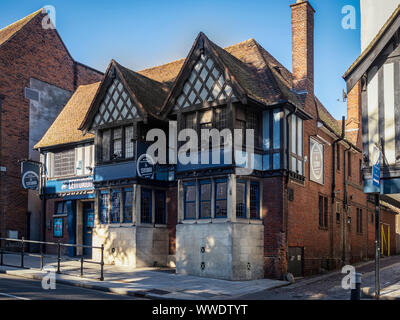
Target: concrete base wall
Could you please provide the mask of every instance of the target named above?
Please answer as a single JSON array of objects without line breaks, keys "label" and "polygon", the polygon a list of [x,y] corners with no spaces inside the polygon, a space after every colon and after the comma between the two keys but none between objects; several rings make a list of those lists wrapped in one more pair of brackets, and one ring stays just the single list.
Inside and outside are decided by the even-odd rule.
[{"label": "concrete base wall", "polygon": [[[100,246],[104,243],[104,262],[111,265],[124,266],[135,268],[159,266],[167,266],[169,237],[167,228],[159,228],[135,226],[120,227],[108,226],[97,226],[93,231],[93,246]],[[97,261],[101,259],[101,250],[93,249],[93,259]]]},{"label": "concrete base wall", "polygon": [[167,266],[168,257],[169,251],[169,239],[168,228],[141,227],[137,227],[136,236],[136,267],[144,267],[163,266]]},{"label": "concrete base wall", "polygon": [[202,224],[181,224],[177,225],[177,242],[176,265],[177,273],[206,277],[230,280],[251,280],[263,278],[264,273],[263,268],[264,259],[263,255],[264,229],[263,225],[259,224],[246,224],[226,222],[224,223]]}]

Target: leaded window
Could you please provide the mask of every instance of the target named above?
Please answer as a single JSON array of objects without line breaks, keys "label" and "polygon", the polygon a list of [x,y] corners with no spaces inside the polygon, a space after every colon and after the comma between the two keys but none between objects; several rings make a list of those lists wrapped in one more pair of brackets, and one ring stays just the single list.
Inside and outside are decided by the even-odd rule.
[{"label": "leaded window", "polygon": [[260,187],[258,182],[251,182],[250,185],[250,219],[259,219],[260,217]]},{"label": "leaded window", "polygon": [[135,154],[135,143],[133,133],[133,126],[129,126],[125,127],[118,127],[111,129],[107,129],[102,131],[102,161],[105,162],[114,160],[129,159],[134,158]]},{"label": "leaded window", "polygon": [[303,147],[304,149],[303,142],[303,120],[296,116],[297,115],[292,115],[290,125],[291,131],[290,129],[291,140],[290,138],[291,143],[290,148],[290,169],[294,172],[304,176],[304,156]]},{"label": "leaded window", "polygon": [[200,181],[200,218],[211,218],[211,193],[212,187],[211,182],[210,180]]},{"label": "leaded window", "polygon": [[195,65],[188,79],[184,85],[181,95],[178,98],[174,110],[182,109],[191,106],[205,103],[206,102],[229,100],[235,98],[232,87],[226,80],[224,74],[220,72],[211,58],[203,54],[202,54]]},{"label": "leaded window", "polygon": [[225,180],[216,180],[215,185],[215,218],[226,218],[227,216],[227,181]]},{"label": "leaded window", "polygon": [[121,194],[120,190],[114,190],[112,191],[111,204],[111,223],[119,223],[120,221],[120,216],[121,210],[120,212],[120,207],[121,201],[120,203],[121,198]]},{"label": "leaded window", "polygon": [[127,188],[123,190],[123,222],[126,223],[132,223],[132,219],[133,201],[133,189],[129,188]]},{"label": "leaded window", "polygon": [[246,218],[246,205],[247,201],[246,188],[246,181],[239,181],[239,179],[236,183],[236,214],[237,218]]},{"label": "leaded window", "polygon": [[75,149],[71,149],[66,151],[56,152],[54,155],[54,176],[56,177],[60,177],[74,175],[75,173]]},{"label": "leaded window", "polygon": [[107,191],[101,191],[99,202],[99,208],[100,222],[103,224],[108,224],[109,222],[109,192]]},{"label": "leaded window", "polygon": [[121,82],[117,79],[115,79],[108,89],[104,98],[94,119],[93,123],[93,127],[100,127],[106,124],[111,123],[117,121],[132,120],[138,117],[137,107],[135,106],[126,90]]},{"label": "leaded window", "polygon": [[146,224],[151,224],[152,222],[152,190],[148,189],[142,189],[141,194],[142,192],[141,201],[141,223]]},{"label": "leaded window", "polygon": [[158,224],[166,224],[166,195],[165,191],[161,191],[157,190],[156,192],[155,190],[155,223]]},{"label": "leaded window", "polygon": [[186,183],[184,187],[184,215],[185,219],[196,219],[196,187],[195,183]]}]

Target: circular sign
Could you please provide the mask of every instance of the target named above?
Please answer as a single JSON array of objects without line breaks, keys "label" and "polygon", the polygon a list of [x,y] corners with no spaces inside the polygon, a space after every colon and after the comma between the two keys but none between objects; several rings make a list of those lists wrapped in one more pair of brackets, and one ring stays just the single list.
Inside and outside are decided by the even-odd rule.
[{"label": "circular sign", "polygon": [[154,167],[155,163],[153,159],[148,155],[147,154],[143,154],[138,158],[137,165],[137,170],[138,176],[144,179],[152,179],[154,174]]},{"label": "circular sign", "polygon": [[318,143],[314,143],[311,150],[311,169],[316,180],[320,180],[322,178],[323,168],[323,153],[322,146]]},{"label": "circular sign", "polygon": [[22,178],[22,183],[24,188],[27,189],[34,190],[38,190],[39,184],[39,177],[36,172],[30,171],[26,171],[28,172],[25,172]]}]

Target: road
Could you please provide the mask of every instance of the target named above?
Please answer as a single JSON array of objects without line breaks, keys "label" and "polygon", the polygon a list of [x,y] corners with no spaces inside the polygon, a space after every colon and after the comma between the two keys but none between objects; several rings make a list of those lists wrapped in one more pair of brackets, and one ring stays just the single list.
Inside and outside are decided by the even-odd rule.
[{"label": "road", "polygon": [[0,274],[0,301],[5,300],[132,300],[137,298],[122,295],[118,295],[104,292],[60,284],[56,284],[56,290],[44,290],[41,285],[41,281],[27,279]]},{"label": "road", "polygon": [[[242,300],[350,300],[350,291],[342,288],[341,284],[342,280],[345,275],[339,272],[335,272],[324,276],[319,276],[297,280],[294,284],[288,286],[247,295],[239,297]],[[381,288],[385,287],[400,281],[400,256],[387,257],[381,260]],[[362,273],[362,287],[374,287],[375,274],[374,273],[374,263],[373,263],[356,268],[356,271]]]}]

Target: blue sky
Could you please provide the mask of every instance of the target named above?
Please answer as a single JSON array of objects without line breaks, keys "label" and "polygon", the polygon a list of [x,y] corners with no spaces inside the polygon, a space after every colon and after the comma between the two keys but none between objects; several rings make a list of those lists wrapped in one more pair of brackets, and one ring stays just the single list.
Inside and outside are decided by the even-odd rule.
[{"label": "blue sky", "polygon": [[[204,0],[200,1],[182,0],[159,0],[145,1],[129,0],[99,1],[53,0],[46,2],[39,0],[2,0],[0,4],[0,27],[3,27],[47,5],[56,7],[56,27],[72,55],[76,60],[103,71],[112,58],[134,70],[140,70],[186,57],[198,33],[202,31],[213,41],[223,47],[254,38],[291,71],[291,11],[289,6],[296,0]],[[341,76],[360,53],[360,16],[358,0],[309,0],[316,11],[315,22],[315,80],[316,94],[332,114],[338,119],[346,113],[346,103],[336,101],[341,97],[345,83]],[[353,5],[357,11],[356,29],[342,29],[342,8],[346,5]]]}]

